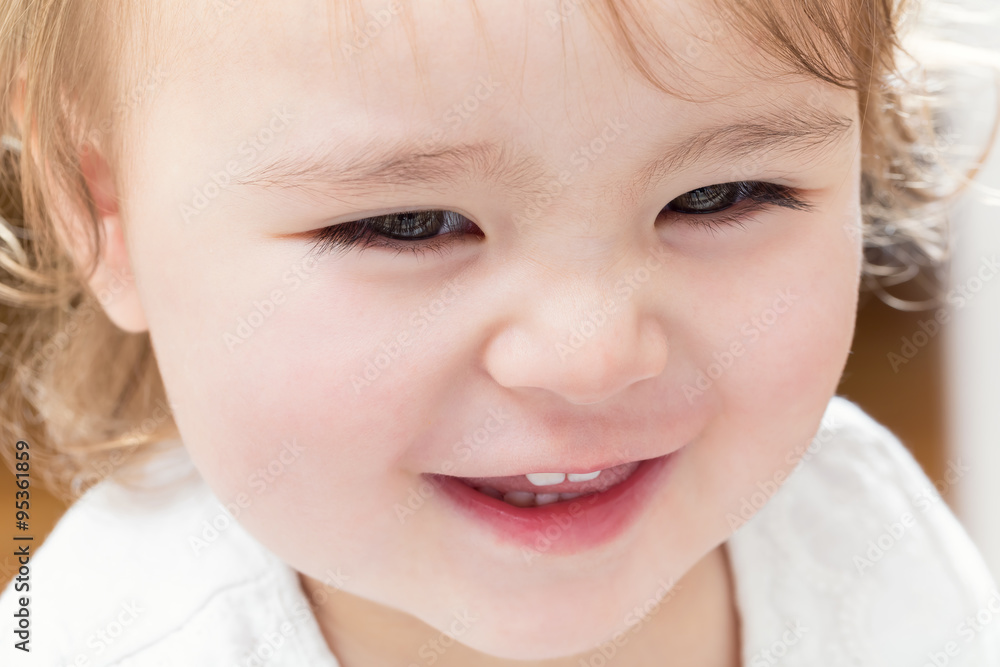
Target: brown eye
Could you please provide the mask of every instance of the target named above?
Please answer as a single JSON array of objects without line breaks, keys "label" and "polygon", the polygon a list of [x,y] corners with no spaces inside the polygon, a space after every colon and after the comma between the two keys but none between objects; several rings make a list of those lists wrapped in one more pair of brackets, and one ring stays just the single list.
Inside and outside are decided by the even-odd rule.
[{"label": "brown eye", "polygon": [[483,234],[476,224],[464,215],[449,210],[416,210],[380,215],[329,226],[318,230],[311,235],[315,252],[322,253],[338,250],[343,251],[356,247],[362,249],[380,247],[401,252],[405,250],[418,255],[427,250],[441,251],[464,237],[471,236],[482,238]]},{"label": "brown eye", "polygon": [[387,237],[400,240],[419,240],[433,237],[439,234],[443,228],[456,228],[461,229],[467,222],[467,218],[451,211],[427,210],[396,213],[372,218],[367,224],[375,231]]},{"label": "brown eye", "polygon": [[670,202],[666,207],[671,211],[688,214],[702,214],[719,212],[739,203],[746,195],[741,183],[727,183],[708,186],[690,191],[678,197]]}]

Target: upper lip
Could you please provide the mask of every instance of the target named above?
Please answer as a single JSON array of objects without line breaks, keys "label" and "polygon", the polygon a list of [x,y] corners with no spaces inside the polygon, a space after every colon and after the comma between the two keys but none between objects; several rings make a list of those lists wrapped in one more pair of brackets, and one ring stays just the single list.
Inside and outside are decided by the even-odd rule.
[{"label": "upper lip", "polygon": [[[706,417],[700,412],[661,420],[652,425],[622,422],[621,415],[601,421],[567,418],[529,419],[515,414],[509,421],[528,423],[496,435],[489,435],[485,441],[473,441],[470,437],[425,433],[421,449],[428,456],[414,466],[416,473],[463,478],[510,477],[536,473],[585,474],[627,463],[662,458],[697,440],[705,426]],[[458,433],[467,434],[473,431],[472,427],[461,429]],[[452,441],[451,451],[440,448]]]},{"label": "upper lip", "polygon": [[603,463],[599,463],[582,465],[578,463],[572,464],[540,464],[536,467],[514,472],[483,474],[449,475],[454,477],[465,478],[511,477],[525,475],[529,473],[556,472],[571,474],[583,474],[603,470],[624,464],[643,461],[664,456],[671,452],[644,459],[632,458],[624,459],[620,458],[610,459],[605,459]]}]

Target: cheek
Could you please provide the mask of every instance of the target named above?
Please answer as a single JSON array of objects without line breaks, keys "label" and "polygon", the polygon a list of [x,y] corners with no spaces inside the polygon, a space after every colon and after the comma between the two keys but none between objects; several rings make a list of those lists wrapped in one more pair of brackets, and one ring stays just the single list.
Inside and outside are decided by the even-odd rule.
[{"label": "cheek", "polygon": [[817,430],[829,400],[835,391],[852,342],[857,300],[860,253],[856,239],[832,222],[827,226],[794,235],[743,262],[735,262],[719,273],[730,286],[728,300],[719,292],[713,295],[730,308],[715,311],[713,330],[695,356],[699,372],[710,384],[695,400],[717,415],[705,433],[700,447],[692,451],[693,495],[713,499],[699,511],[705,521],[726,535],[732,528],[723,518],[740,507],[747,498],[773,495]]},{"label": "cheek", "polygon": [[[778,244],[763,257],[757,259],[756,281],[760,284],[759,298],[746,300],[752,307],[744,315],[740,335],[749,337],[745,359],[722,385],[722,393],[735,408],[741,403],[753,410],[762,409],[758,414],[786,415],[793,419],[797,412],[812,414],[823,409],[836,388],[853,338],[860,274],[860,246],[857,236],[851,233],[854,208],[849,206],[843,215],[830,214],[823,220],[802,220],[803,224],[784,244]],[[756,386],[767,391],[754,391]]]},{"label": "cheek", "polygon": [[[410,310],[388,298],[377,302],[372,290],[361,289],[336,275],[335,267],[326,263],[307,271],[298,252],[276,259],[272,253],[224,258],[216,251],[212,264],[190,263],[207,267],[202,273],[148,275],[146,283],[152,287],[143,296],[152,315],[151,329],[167,393],[179,397],[176,417],[184,442],[202,475],[223,503],[244,499],[240,521],[267,544],[283,549],[307,549],[293,540],[304,536],[318,545],[312,526],[324,526],[333,540],[338,535],[370,535],[389,532],[375,524],[395,517],[391,504],[400,498],[393,465],[412,436],[411,428],[425,398],[401,378],[419,376],[418,355],[397,355],[387,367],[378,355],[380,341],[392,341],[405,326]],[[253,266],[277,267],[263,273]]]}]

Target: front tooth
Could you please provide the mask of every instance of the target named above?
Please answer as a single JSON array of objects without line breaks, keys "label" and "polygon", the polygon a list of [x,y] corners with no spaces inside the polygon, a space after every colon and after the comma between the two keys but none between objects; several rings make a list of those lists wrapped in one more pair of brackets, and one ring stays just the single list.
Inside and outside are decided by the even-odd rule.
[{"label": "front tooth", "polygon": [[492,497],[498,499],[502,499],[503,495],[500,491],[492,487],[488,486],[481,486],[483,487],[478,487],[478,491],[484,494]]},{"label": "front tooth", "polygon": [[562,501],[574,499],[583,495],[579,493],[560,493],[559,496]]},{"label": "front tooth", "polygon": [[559,484],[565,481],[566,477],[566,473],[530,473],[525,475],[533,485],[540,486],[546,486]]},{"label": "front tooth", "polygon": [[534,506],[536,497],[534,493],[523,491],[508,491],[503,497],[504,501],[515,506],[524,507]]},{"label": "front tooth", "polygon": [[536,495],[536,502],[538,506],[554,503],[559,501],[561,494],[557,493],[543,493]]},{"label": "front tooth", "polygon": [[567,475],[569,482],[579,482],[588,481],[596,478],[600,475],[601,471],[600,470],[588,473],[576,474],[571,473]]}]

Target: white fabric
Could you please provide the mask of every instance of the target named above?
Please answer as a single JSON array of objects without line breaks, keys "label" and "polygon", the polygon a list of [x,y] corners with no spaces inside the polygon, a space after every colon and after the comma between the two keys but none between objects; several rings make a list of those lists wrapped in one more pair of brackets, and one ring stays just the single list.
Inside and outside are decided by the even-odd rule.
[{"label": "white fabric", "polygon": [[[961,667],[1000,666],[1000,595],[977,551],[909,453],[892,435],[848,401],[834,397],[804,461],[755,517],[742,525],[728,543],[742,628],[743,663],[746,667],[793,666]],[[174,461],[190,480],[171,493],[138,493],[104,481],[93,488],[68,510],[31,562],[31,654],[15,651],[9,628],[0,651],[0,665],[242,667],[247,665],[337,667],[293,571],[227,516],[180,448]],[[9,585],[0,597],[0,616],[10,629],[18,594]],[[759,505],[773,490],[763,482],[761,495],[746,500]]]},{"label": "white fabric", "polygon": [[[835,398],[828,408],[821,427],[798,468],[768,504],[728,541],[743,629],[744,664],[751,667],[776,665],[959,667],[1000,666],[1000,594],[980,554],[914,459],[893,435],[847,400]],[[959,483],[965,465],[955,460],[941,485]],[[968,625],[966,618],[979,615],[985,624]]]}]

